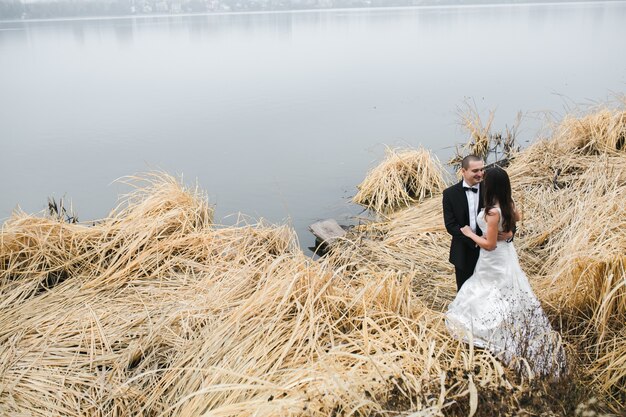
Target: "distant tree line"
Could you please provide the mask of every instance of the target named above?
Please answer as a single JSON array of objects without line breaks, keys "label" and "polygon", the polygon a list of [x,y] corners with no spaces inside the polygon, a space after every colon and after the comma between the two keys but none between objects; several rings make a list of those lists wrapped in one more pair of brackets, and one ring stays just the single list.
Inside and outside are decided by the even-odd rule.
[{"label": "distant tree line", "polygon": [[[450,5],[458,4],[503,3],[497,0],[42,0],[38,1],[28,0],[0,0],[0,20],[19,19],[40,19],[66,17],[116,16],[138,14],[197,13],[239,11],[288,10],[333,8],[376,7],[394,7],[443,4]],[[530,0],[510,0],[505,2],[514,3],[526,2]]]},{"label": "distant tree line", "polygon": [[100,16],[123,15],[131,12],[130,0],[60,0],[32,2],[28,2],[24,3],[20,0],[0,0],[0,19],[20,19],[25,18],[40,19],[64,17],[77,17]]}]

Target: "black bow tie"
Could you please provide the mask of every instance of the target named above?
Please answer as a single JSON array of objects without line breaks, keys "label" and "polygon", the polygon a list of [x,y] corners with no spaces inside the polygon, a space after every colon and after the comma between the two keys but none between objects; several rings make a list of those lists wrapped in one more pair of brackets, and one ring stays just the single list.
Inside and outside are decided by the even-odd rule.
[{"label": "black bow tie", "polygon": [[464,185],[463,190],[466,191],[471,191],[475,193],[479,192],[478,191],[478,189],[473,187],[465,187]]}]

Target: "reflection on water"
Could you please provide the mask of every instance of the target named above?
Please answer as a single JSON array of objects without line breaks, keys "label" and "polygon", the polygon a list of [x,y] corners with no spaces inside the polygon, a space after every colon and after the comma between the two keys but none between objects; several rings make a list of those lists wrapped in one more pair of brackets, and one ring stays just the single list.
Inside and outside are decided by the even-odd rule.
[{"label": "reflection on water", "polygon": [[[0,139],[2,146],[0,217],[6,217],[18,203],[28,212],[43,209],[47,196],[69,196],[82,220],[104,216],[115,204],[115,195],[124,189],[109,183],[118,177],[150,169],[162,169],[199,183],[216,205],[218,219],[238,211],[276,221],[290,218],[305,247],[311,243],[305,226],[327,216],[342,220],[359,210],[346,202],[368,170],[383,156],[384,146],[427,146],[444,160],[452,153],[451,145],[466,138],[457,125],[456,109],[469,99],[482,111],[496,109],[496,129],[512,123],[518,111],[563,111],[565,103],[604,100],[613,92],[623,92],[626,84],[626,35],[626,2],[595,2],[557,5],[532,5],[210,15],[0,23]],[[523,139],[532,139],[540,123],[535,114],[527,113]]]}]

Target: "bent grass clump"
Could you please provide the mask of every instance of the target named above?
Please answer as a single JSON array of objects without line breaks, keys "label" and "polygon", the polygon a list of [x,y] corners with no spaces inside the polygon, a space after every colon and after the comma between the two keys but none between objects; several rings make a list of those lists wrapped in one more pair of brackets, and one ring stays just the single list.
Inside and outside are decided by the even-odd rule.
[{"label": "bent grass clump", "polygon": [[613,154],[621,152],[626,152],[626,110],[619,109],[613,110],[606,108],[600,108],[593,113],[579,117],[573,116],[568,116],[562,121],[556,134],[562,144],[584,154],[589,154],[596,155],[602,153],[606,153]]},{"label": "bent grass clump", "polygon": [[364,181],[357,187],[359,191],[353,198],[353,202],[372,210],[376,213],[387,214],[409,206],[441,193],[446,185],[446,174],[438,160],[428,151],[424,149],[412,150],[394,150],[387,148],[386,157],[382,163],[369,172]]}]

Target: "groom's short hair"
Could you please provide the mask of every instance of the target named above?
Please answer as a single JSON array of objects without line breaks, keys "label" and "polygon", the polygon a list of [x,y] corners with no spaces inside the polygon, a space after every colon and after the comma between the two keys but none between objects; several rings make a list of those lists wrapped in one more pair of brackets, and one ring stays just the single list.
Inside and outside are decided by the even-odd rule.
[{"label": "groom's short hair", "polygon": [[478,161],[482,161],[482,159],[475,155],[471,154],[464,157],[461,162],[461,167],[464,169],[468,169],[469,167],[470,162]]}]

